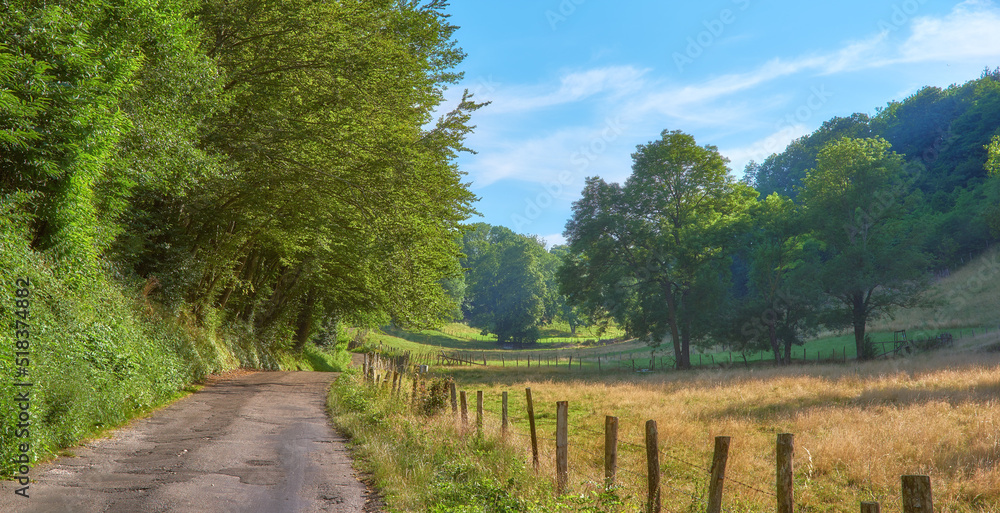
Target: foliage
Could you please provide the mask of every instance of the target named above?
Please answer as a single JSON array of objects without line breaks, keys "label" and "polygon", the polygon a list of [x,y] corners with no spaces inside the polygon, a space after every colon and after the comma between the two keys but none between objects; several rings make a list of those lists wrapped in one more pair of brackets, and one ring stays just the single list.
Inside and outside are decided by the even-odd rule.
[{"label": "foliage", "polygon": [[633,172],[624,185],[610,184],[597,177],[588,178],[582,198],[574,203],[574,215],[565,228],[569,249],[560,272],[562,290],[575,304],[584,305],[592,317],[611,316],[631,334],[648,340],[656,347],[669,333],[678,368],[690,367],[690,342],[706,335],[714,301],[723,291],[726,264],[733,249],[730,244],[756,194],[752,189],[729,176],[726,161],[713,146],[697,146],[693,137],[678,131],[663,130],[660,139],[638,147],[633,156]]},{"label": "foliage", "polygon": [[433,416],[444,412],[449,403],[451,386],[454,385],[454,380],[448,377],[440,379],[433,379],[428,382],[430,383],[422,382],[418,386],[418,405],[417,410],[422,414],[426,416]]},{"label": "foliage", "polygon": [[538,327],[545,320],[546,298],[550,293],[547,288],[542,266],[547,253],[540,241],[517,234],[506,228],[479,223],[472,226],[464,237],[464,252],[463,267],[467,269],[467,301],[466,312],[470,326],[480,328],[484,335],[490,333],[496,334],[498,343],[534,343],[539,337]]},{"label": "foliage", "polygon": [[839,306],[831,312],[828,324],[853,327],[858,355],[864,357],[865,328],[868,322],[891,312],[893,308],[914,305],[919,299],[928,258],[921,248],[922,234],[914,215],[919,207],[921,196],[910,189],[902,157],[889,151],[889,143],[881,138],[857,139],[845,138],[829,145],[820,152],[816,168],[807,174],[800,197],[805,207],[809,225],[820,244],[814,269],[821,287]]},{"label": "foliage", "polygon": [[775,191],[796,200],[807,170],[814,167],[816,157],[824,146],[843,137],[859,138],[883,137],[914,172],[912,185],[922,190],[927,202],[920,219],[929,231],[922,248],[933,256],[933,264],[941,269],[960,264],[995,242],[999,233],[1000,191],[993,181],[988,179],[990,145],[998,134],[997,121],[1000,117],[1000,72],[986,69],[978,79],[946,88],[924,87],[904,100],[890,102],[872,117],[862,114],[829,120],[813,133],[793,141],[785,150],[770,156],[761,164],[753,163],[747,167],[745,180],[765,195]]},{"label": "foliage", "polygon": [[991,176],[995,176],[1000,175],[1000,135],[998,135],[993,137],[990,144],[985,147],[988,153],[988,158],[986,164],[986,168]]},{"label": "foliage", "polygon": [[[454,161],[471,129],[471,113],[482,106],[466,93],[456,107],[433,120],[447,87],[461,78],[453,69],[465,56],[455,43],[443,1],[251,2],[172,0],[10,0],[0,11],[0,230],[3,284],[27,274],[37,285],[38,391],[39,444],[33,458],[161,402],[185,384],[232,366],[337,368],[347,364],[342,348],[305,348],[310,341],[335,338],[336,324],[430,326],[456,311],[456,298],[441,285],[461,276],[457,238],[475,200]],[[10,451],[10,423],[4,423],[3,451]],[[0,315],[10,321],[6,302]]]},{"label": "foliage", "polygon": [[806,334],[814,332],[817,325],[816,313],[820,310],[820,290],[814,278],[814,270],[807,263],[808,248],[814,242],[805,230],[802,208],[785,197],[773,193],[754,206],[751,212],[752,224],[740,252],[743,259],[749,263],[746,279],[748,283],[746,295],[736,298],[736,306],[727,318],[730,336],[737,341],[737,349],[771,349],[778,363],[789,363],[791,359],[791,345],[802,345]]}]

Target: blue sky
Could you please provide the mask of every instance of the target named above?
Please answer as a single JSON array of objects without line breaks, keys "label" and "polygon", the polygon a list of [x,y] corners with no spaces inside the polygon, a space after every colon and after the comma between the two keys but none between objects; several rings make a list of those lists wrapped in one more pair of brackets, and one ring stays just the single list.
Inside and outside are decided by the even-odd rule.
[{"label": "blue sky", "polygon": [[871,114],[891,100],[901,100],[926,85],[945,87],[979,77],[984,68],[1000,67],[1000,6],[986,0],[950,1],[927,0],[807,2],[747,0],[680,1],[518,0],[454,0],[448,10],[452,22],[460,27],[455,38],[468,55],[459,69],[466,74],[462,83],[449,89],[450,108],[465,88],[493,103],[474,114],[475,133],[466,141],[478,154],[463,154],[458,161],[479,200],[476,206],[483,216],[469,220],[507,226],[519,233],[539,235],[552,245],[563,242],[562,232],[588,175],[620,183],[630,174],[631,154],[637,146],[656,139],[664,128],[692,133],[700,145],[713,144],[729,159],[733,176],[741,177],[746,163],[783,150],[792,139],[810,133],[827,119],[859,112]]}]

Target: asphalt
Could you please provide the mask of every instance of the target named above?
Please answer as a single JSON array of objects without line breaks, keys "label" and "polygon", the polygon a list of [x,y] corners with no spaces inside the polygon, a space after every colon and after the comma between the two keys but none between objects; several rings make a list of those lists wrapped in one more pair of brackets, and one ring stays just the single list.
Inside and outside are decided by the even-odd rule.
[{"label": "asphalt", "polygon": [[203,389],[121,429],[114,431],[109,438],[94,440],[72,449],[74,456],[62,457],[32,469],[28,499],[14,494],[14,482],[0,482],[0,512],[81,513],[99,512],[122,513],[250,512],[269,513],[357,512],[374,511],[366,487],[353,469],[344,438],[332,429],[324,410],[328,386],[338,374],[317,372],[244,372],[210,379]]}]

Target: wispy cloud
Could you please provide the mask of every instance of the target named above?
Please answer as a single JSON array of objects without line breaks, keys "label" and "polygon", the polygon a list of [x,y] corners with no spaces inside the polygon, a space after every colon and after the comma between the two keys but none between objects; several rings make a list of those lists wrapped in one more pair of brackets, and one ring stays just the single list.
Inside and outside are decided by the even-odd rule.
[{"label": "wispy cloud", "polygon": [[943,18],[921,17],[913,20],[911,36],[899,48],[900,62],[948,61],[1000,56],[1000,11],[990,2],[973,0],[964,2]]},{"label": "wispy cloud", "polygon": [[606,95],[613,100],[627,94],[633,93],[643,88],[643,77],[649,70],[638,69],[630,66],[616,66],[571,72],[560,77],[557,85],[552,83],[506,88],[484,98],[494,102],[490,114],[503,114],[530,111],[561,105],[575,103],[601,95]]},{"label": "wispy cloud", "polygon": [[[567,71],[555,80],[537,84],[504,85],[482,98],[494,101],[476,120],[486,132],[477,133],[474,146],[482,152],[464,166],[478,187],[508,178],[541,184],[554,181],[561,171],[572,171],[575,179],[594,174],[609,177],[627,175],[634,144],[652,139],[664,126],[684,129],[703,128],[720,134],[750,129],[767,133],[752,143],[722,149],[739,173],[747,160],[760,160],[783,149],[793,139],[808,133],[817,120],[778,123],[781,117],[803,109],[800,96],[768,90],[768,85],[794,77],[805,83],[804,92],[836,75],[930,61],[982,60],[986,57],[1000,58],[1000,10],[990,1],[968,0],[941,16],[920,16],[919,11],[891,31],[874,29],[870,36],[845,42],[832,50],[771,59],[747,71],[716,76],[696,83],[678,83],[649,69],[626,65]],[[575,114],[559,129],[543,133],[511,129],[527,125],[552,126],[547,118],[557,107]],[[619,118],[625,127],[613,140],[601,140],[610,118]],[[591,144],[601,149],[581,167],[579,157]],[[504,134],[525,133],[518,138],[504,138]]]}]

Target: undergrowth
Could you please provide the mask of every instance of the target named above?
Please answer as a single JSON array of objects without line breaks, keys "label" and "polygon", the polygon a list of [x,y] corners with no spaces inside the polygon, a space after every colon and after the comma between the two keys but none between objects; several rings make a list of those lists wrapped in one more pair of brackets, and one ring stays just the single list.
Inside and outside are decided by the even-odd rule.
[{"label": "undergrowth", "polygon": [[[261,342],[248,330],[235,325],[223,327],[218,323],[195,324],[183,304],[169,312],[141,298],[141,284],[129,285],[117,279],[111,269],[79,275],[69,271],[73,266],[59,265],[58,256],[32,251],[23,226],[14,217],[0,217],[0,375],[0,409],[3,413],[0,425],[0,477],[9,477],[15,472],[14,460],[22,454],[20,444],[29,443],[27,454],[34,464],[83,439],[101,434],[180,396],[183,390],[211,374],[238,368],[340,370],[350,363],[343,343],[330,350],[309,347],[303,355],[293,354],[279,344]],[[29,437],[17,436],[19,408],[14,394],[26,388],[14,386],[14,382],[30,382]],[[28,279],[28,308],[17,314],[17,280]],[[15,362],[15,338],[29,340],[28,362]],[[15,320],[22,320],[20,335],[15,331]]]}]

